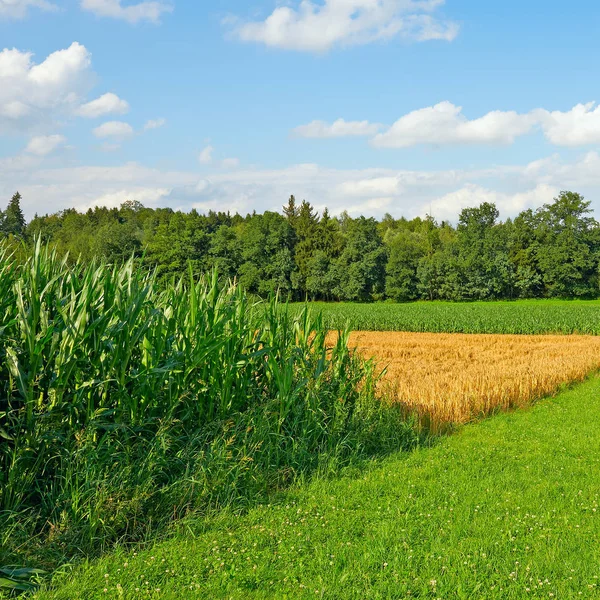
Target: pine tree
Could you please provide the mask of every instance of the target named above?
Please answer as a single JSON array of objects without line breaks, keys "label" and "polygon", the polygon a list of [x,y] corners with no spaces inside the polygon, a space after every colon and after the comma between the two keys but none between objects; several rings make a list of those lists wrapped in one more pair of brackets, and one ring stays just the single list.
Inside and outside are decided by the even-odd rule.
[{"label": "pine tree", "polygon": [[24,235],[26,223],[20,204],[21,198],[20,192],[16,192],[11,199],[4,214],[4,218],[2,220],[2,230],[7,235],[11,234],[20,237]]}]

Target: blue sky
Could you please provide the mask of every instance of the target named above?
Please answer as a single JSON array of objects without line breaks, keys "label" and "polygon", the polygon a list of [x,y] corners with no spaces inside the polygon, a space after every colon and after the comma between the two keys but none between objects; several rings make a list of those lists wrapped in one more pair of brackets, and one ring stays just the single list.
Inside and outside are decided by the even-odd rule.
[{"label": "blue sky", "polygon": [[547,202],[561,189],[579,190],[594,202],[600,190],[600,111],[592,103],[600,99],[597,89],[600,5],[582,0],[573,5],[545,0],[486,2],[470,0],[220,0],[216,2],[95,0],[0,0],[0,117],[0,199],[20,189],[28,216],[72,207],[83,208],[97,204],[117,206],[126,199],[137,199],[150,206],[245,211],[278,209],[291,193],[335,212],[415,216],[430,211],[438,218],[453,218],[462,207],[492,200],[506,217]]}]

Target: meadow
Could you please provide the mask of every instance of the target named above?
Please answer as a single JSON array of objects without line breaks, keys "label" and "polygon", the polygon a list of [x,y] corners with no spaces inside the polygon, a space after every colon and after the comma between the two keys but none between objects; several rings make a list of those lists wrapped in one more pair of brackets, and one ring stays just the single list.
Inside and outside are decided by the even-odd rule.
[{"label": "meadow", "polygon": [[[334,330],[348,328],[352,331],[394,331],[448,333],[531,334],[583,334],[600,335],[600,301],[538,300],[519,300],[494,302],[421,302],[401,304],[384,302],[363,304],[355,303],[326,303],[320,302],[308,303],[312,310],[322,314],[325,326]],[[293,303],[292,310],[299,312],[303,310],[304,303]]]}]

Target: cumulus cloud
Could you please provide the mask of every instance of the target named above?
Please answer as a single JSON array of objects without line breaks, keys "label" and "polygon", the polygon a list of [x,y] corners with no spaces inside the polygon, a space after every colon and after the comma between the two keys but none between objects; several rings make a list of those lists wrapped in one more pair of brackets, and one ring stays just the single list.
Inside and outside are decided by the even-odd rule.
[{"label": "cumulus cloud", "polygon": [[163,127],[166,123],[167,122],[165,118],[160,118],[158,119],[152,120],[148,120],[145,124],[143,129],[146,131],[155,129]]},{"label": "cumulus cloud", "polygon": [[301,51],[320,52],[327,51],[336,46],[346,46],[366,44],[374,41],[400,38],[411,41],[424,41],[436,39],[451,41],[458,35],[458,24],[433,16],[446,0],[324,0],[323,4],[309,0],[294,1],[293,6],[278,6],[264,21],[244,22],[229,18],[226,22],[234,24],[233,32],[242,41],[263,43],[268,46]]},{"label": "cumulus cloud", "polygon": [[600,143],[600,106],[596,106],[595,102],[584,104],[578,104],[568,112],[539,110],[537,114],[547,139],[552,143],[559,146],[576,146]]},{"label": "cumulus cloud", "polygon": [[492,111],[480,118],[469,120],[462,112],[462,108],[446,101],[433,106],[413,111],[401,117],[386,131],[375,136],[372,143],[378,147],[404,148],[422,144],[442,145],[459,144],[511,144],[518,137],[531,132],[539,121],[538,113],[519,114],[513,111]]},{"label": "cumulus cloud", "polygon": [[[569,111],[552,111],[542,108],[537,108],[523,114],[512,111],[491,111],[479,118],[469,119],[464,115],[461,107],[445,101],[432,106],[416,110],[404,115],[385,131],[374,136],[371,144],[377,147],[405,148],[423,144],[437,146],[467,144],[487,144],[506,145],[511,144],[519,137],[540,129],[548,141],[557,146],[573,147],[600,143],[600,107],[594,102],[576,105]],[[347,122],[339,120],[330,126],[319,121],[298,128],[294,131],[307,137],[333,137],[334,125],[341,124],[337,131],[342,131]],[[366,129],[371,126],[367,121],[360,124]]]},{"label": "cumulus cloud", "polygon": [[93,130],[93,134],[98,138],[112,138],[123,139],[131,136],[134,132],[133,128],[128,123],[120,121],[109,121],[97,127]]},{"label": "cumulus cloud", "polygon": [[37,64],[33,62],[33,53],[6,48],[0,52],[0,130],[28,131],[41,122],[49,120],[52,116],[64,113],[71,113],[78,104],[81,97],[89,88],[91,57],[84,45],[75,42],[68,48],[54,52],[41,62]]},{"label": "cumulus cloud", "polygon": [[55,11],[59,9],[56,5],[45,0],[0,0],[0,19],[6,18],[11,19],[20,19],[25,18],[28,14],[29,8],[37,8],[46,11]]},{"label": "cumulus cloud", "polygon": [[204,165],[208,165],[212,163],[213,159],[214,148],[209,145],[204,148],[200,153],[198,157],[199,162]]},{"label": "cumulus cloud", "polygon": [[121,0],[81,0],[81,8],[92,13],[97,16],[113,18],[123,20],[133,24],[144,21],[155,23],[159,23],[163,14],[172,12],[173,8],[170,3],[161,1],[146,1],[124,7]]},{"label": "cumulus cloud", "polygon": [[95,118],[109,114],[124,114],[128,112],[130,108],[128,102],[120,98],[115,93],[106,93],[98,98],[82,105],[76,111],[79,116],[90,118]]},{"label": "cumulus cloud", "polygon": [[51,153],[58,147],[66,142],[66,139],[63,135],[55,134],[54,135],[42,136],[36,136],[31,139],[26,147],[25,152],[39,156],[45,156]]},{"label": "cumulus cloud", "polygon": [[321,139],[357,136],[370,136],[374,135],[381,129],[381,125],[371,123],[367,121],[352,121],[348,122],[343,119],[339,119],[331,124],[323,121],[315,120],[308,124],[296,127],[292,132],[297,137]]}]

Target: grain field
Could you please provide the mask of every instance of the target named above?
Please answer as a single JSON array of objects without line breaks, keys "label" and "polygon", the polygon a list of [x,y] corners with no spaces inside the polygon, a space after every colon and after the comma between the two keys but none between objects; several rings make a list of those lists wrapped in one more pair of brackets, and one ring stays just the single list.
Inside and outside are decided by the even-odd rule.
[{"label": "grain field", "polygon": [[564,384],[582,380],[592,372],[600,368],[600,337],[588,336],[559,336],[547,335],[535,336],[442,334],[392,332],[355,332],[350,337],[349,344],[357,349],[363,356],[376,359],[378,368],[386,368],[379,385],[381,390],[390,401],[402,404],[409,412],[418,414],[421,423],[439,431],[451,423],[465,423],[501,410],[527,406],[533,401],[554,392]]}]

